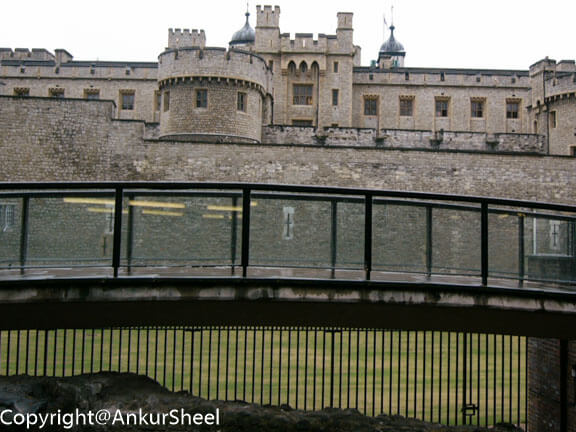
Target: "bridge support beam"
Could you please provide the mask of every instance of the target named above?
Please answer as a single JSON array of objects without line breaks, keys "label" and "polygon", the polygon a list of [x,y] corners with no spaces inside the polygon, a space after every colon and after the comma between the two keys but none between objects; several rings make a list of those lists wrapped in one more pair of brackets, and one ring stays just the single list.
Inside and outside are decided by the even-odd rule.
[{"label": "bridge support beam", "polygon": [[576,332],[573,296],[561,294],[545,299],[538,296],[532,297],[529,292],[509,292],[501,288],[495,289],[428,284],[363,282],[334,280],[330,281],[263,279],[166,279],[131,278],[110,279],[24,280],[0,283],[0,329],[82,328],[141,325],[298,325],[478,332],[576,340]]}]

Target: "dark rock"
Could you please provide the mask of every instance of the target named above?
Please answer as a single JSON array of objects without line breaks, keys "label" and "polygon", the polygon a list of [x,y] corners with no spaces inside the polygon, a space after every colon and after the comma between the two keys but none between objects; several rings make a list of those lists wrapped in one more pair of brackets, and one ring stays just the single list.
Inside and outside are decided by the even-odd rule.
[{"label": "dark rock", "polygon": [[[188,413],[214,413],[219,409],[221,426],[177,426],[173,425],[159,426],[146,425],[102,426],[78,426],[74,431],[124,431],[136,432],[153,431],[157,432],[164,431],[176,432],[183,431],[241,432],[485,432],[489,429],[470,427],[449,427],[396,416],[380,415],[374,418],[362,415],[355,409],[339,409],[327,408],[321,411],[307,412],[293,409],[289,406],[261,406],[244,402],[207,401],[184,392],[172,393],[149,378],[132,374],[99,373],[66,378],[16,376],[0,377],[0,409],[13,409],[20,413],[35,413],[74,412],[77,408],[82,412],[106,409],[112,412],[119,410],[124,414],[138,412],[139,408],[144,413],[167,413],[174,409],[183,409]],[[493,428],[490,432],[517,432],[522,430],[512,425],[500,424]],[[63,430],[60,426],[42,431]]]}]

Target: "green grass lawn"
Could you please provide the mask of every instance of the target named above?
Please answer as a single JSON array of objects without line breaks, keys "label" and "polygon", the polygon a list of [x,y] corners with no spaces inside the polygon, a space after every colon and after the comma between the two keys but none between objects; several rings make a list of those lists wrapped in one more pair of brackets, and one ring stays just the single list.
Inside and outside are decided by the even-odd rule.
[{"label": "green grass lawn", "polygon": [[447,424],[463,423],[462,409],[464,402],[476,404],[479,410],[469,421],[474,424],[489,425],[499,421],[525,424],[526,388],[526,340],[519,337],[438,332],[418,332],[344,329],[332,332],[312,329],[259,329],[249,328],[131,329],[23,331],[0,331],[0,375],[20,374],[62,376],[109,370],[145,374],[173,391],[188,390],[199,396],[212,399],[239,399],[262,404],[285,404],[302,409],[318,409],[329,406],[355,408],[369,415],[384,413],[399,414]]}]

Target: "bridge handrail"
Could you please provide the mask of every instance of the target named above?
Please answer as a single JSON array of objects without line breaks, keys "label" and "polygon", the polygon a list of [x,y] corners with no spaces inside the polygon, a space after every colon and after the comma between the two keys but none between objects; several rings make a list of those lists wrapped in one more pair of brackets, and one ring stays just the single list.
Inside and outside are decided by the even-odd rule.
[{"label": "bridge handrail", "polygon": [[336,194],[358,196],[364,196],[368,194],[374,197],[385,197],[411,199],[422,199],[474,203],[480,204],[484,202],[488,204],[515,207],[524,207],[557,211],[576,212],[576,206],[566,204],[481,196],[449,194],[428,192],[390,190],[382,189],[352,188],[329,186],[259,183],[223,182],[155,182],[131,181],[122,182],[105,181],[101,182],[0,182],[0,190],[18,191],[21,195],[25,189],[32,189],[37,191],[58,190],[107,189],[111,190],[122,189],[143,189],[168,191],[173,190],[181,191],[186,190],[245,190],[281,192],[325,194]]},{"label": "bridge handrail", "polygon": [[[488,219],[490,213],[516,214],[520,217],[524,217],[526,212],[532,217],[552,217],[559,220],[574,221],[576,213],[576,206],[561,204],[479,196],[444,194],[439,193],[318,186],[265,184],[226,182],[119,182],[106,181],[98,182],[0,182],[0,197],[18,197],[23,199],[21,260],[23,268],[26,257],[28,205],[29,199],[37,197],[66,196],[114,196],[114,222],[112,256],[113,277],[117,277],[121,266],[122,218],[123,199],[126,194],[152,194],[160,192],[181,195],[200,193],[208,195],[242,198],[241,204],[242,210],[241,232],[242,242],[241,258],[242,276],[246,278],[250,260],[251,198],[256,197],[304,199],[309,198],[333,201],[348,201],[364,203],[364,264],[365,280],[370,280],[372,271],[373,229],[373,205],[382,203],[402,205],[413,205],[426,208],[427,228],[427,249],[426,266],[430,275],[432,255],[430,250],[431,238],[431,213],[433,208],[443,208],[476,211],[480,212],[480,249],[481,263],[480,268],[482,285],[487,286],[489,273],[489,242]],[[521,226],[519,251],[524,255],[523,232],[523,223]],[[519,280],[524,278],[523,260],[519,261]],[[555,212],[555,214],[536,212],[537,210]]]}]

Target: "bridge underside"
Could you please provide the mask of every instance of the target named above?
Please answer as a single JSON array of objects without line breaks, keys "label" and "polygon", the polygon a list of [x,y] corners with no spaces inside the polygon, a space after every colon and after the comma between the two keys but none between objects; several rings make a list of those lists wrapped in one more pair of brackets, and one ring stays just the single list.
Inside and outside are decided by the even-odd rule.
[{"label": "bridge underside", "polygon": [[302,279],[232,279],[228,277],[195,279],[119,278],[82,278],[51,280],[13,280],[0,283],[0,329],[86,328],[147,325],[198,325],[325,326],[478,332],[570,339],[576,339],[575,312],[576,296],[567,292],[550,292],[544,297],[536,291],[452,284],[354,281],[317,281]]}]

